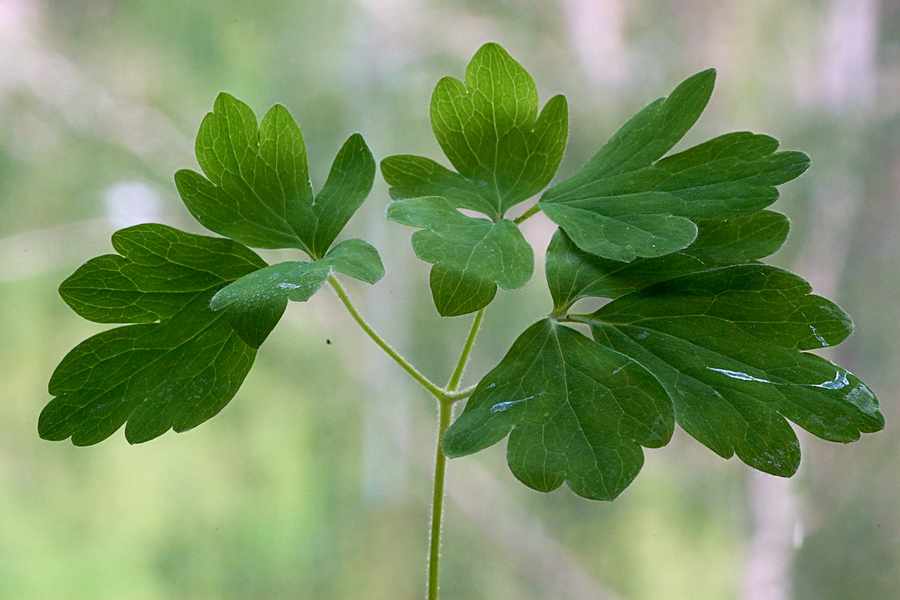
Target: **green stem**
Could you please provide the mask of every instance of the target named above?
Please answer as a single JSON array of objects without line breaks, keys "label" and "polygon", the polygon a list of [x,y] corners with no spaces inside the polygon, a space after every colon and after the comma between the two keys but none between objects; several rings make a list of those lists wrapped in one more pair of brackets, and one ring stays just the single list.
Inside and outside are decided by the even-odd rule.
[{"label": "green stem", "polygon": [[475,342],[476,337],[484,318],[485,308],[483,308],[477,312],[464,345],[456,366],[446,387],[446,392],[454,392],[457,388],[461,380]]},{"label": "green stem", "polygon": [[452,403],[454,403],[467,398],[473,394],[475,389],[476,389],[477,385],[472,385],[461,390],[447,392],[445,395],[446,400]]},{"label": "green stem", "polygon": [[440,388],[421,373],[395,350],[369,325],[356,308],[343,286],[334,276],[330,274],[328,281],[351,316],[373,341],[401,366],[410,375],[438,400],[439,408],[439,424],[435,457],[435,471],[432,506],[427,593],[427,600],[439,600],[439,568],[443,507],[447,457],[442,450],[443,437],[450,424],[454,403],[472,394],[475,386],[457,391],[473,348],[477,334],[484,317],[484,309],[480,310],[476,315],[455,368],[445,389]]},{"label": "green stem", "polygon": [[535,214],[541,210],[540,206],[536,203],[525,212],[514,220],[515,225],[519,225]]},{"label": "green stem", "polygon": [[432,506],[427,595],[427,600],[439,600],[439,571],[444,493],[447,457],[442,450],[442,440],[451,420],[453,404],[463,396],[454,398],[454,393],[460,382],[474,346],[475,340],[483,320],[486,309],[482,308],[476,315],[455,368],[448,382],[445,395],[439,399],[439,423],[437,445],[435,456],[435,469]]},{"label": "green stem", "polygon": [[427,600],[439,600],[439,568],[444,494],[447,458],[442,449],[442,443],[444,435],[450,423],[453,404],[447,401],[439,401],[439,423],[437,445],[435,457],[435,469],[433,490],[427,590]]},{"label": "green stem", "polygon": [[411,376],[434,396],[439,399],[445,398],[445,392],[421,373],[386,342],[368,323],[357,310],[342,284],[333,276],[333,275],[329,275],[328,281],[352,317],[377,345],[381,348]]},{"label": "green stem", "polygon": [[554,318],[559,322],[566,322],[579,323],[589,325],[597,321],[591,319],[592,315],[588,314],[565,314]]}]

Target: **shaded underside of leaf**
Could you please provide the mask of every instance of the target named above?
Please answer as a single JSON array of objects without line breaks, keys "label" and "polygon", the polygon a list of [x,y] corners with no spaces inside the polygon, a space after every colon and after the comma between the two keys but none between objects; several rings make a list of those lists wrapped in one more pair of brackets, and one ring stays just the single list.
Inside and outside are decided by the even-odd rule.
[{"label": "shaded underside of leaf", "polygon": [[492,303],[497,291],[497,284],[466,272],[435,265],[430,271],[430,286],[435,306],[439,314],[446,317],[465,315],[479,310]]},{"label": "shaded underside of leaf", "polygon": [[638,257],[653,257],[662,256],[687,247],[697,236],[697,226],[689,219],[673,215],[657,214],[623,214],[610,217],[595,210],[558,204],[542,204],[542,211],[566,232],[576,244],[586,252],[617,261],[630,261]]},{"label": "shaded underside of leaf", "polygon": [[400,200],[390,203],[387,213],[388,219],[406,225],[423,229],[414,233],[412,237],[413,248],[419,258],[436,266],[431,278],[432,290],[439,312],[446,316],[453,315],[480,309],[493,298],[497,286],[510,291],[521,288],[530,279],[534,267],[533,250],[514,223],[505,219],[496,222],[464,215],[443,197],[425,197]]},{"label": "shaded underside of leaf", "polygon": [[384,274],[384,269],[376,249],[361,239],[351,239],[338,244],[323,258],[312,262],[292,261],[275,264],[248,274],[218,291],[211,300],[210,307],[213,311],[225,310],[232,325],[245,342],[253,347],[258,348],[278,322],[288,301],[305,302],[322,287],[334,270],[369,283],[376,283]]},{"label": "shaded underside of leaf", "polygon": [[500,364],[483,378],[468,401],[465,410],[446,432],[442,448],[451,457],[467,455],[488,447],[508,435],[507,458],[513,474],[528,486],[541,491],[551,491],[566,482],[575,493],[591,499],[612,500],[634,479],[643,464],[642,447],[661,447],[671,438],[674,421],[670,399],[657,380],[636,362],[591,340],[578,332],[547,318],[531,326],[518,338]]},{"label": "shaded underside of leaf", "polygon": [[184,432],[218,413],[233,397],[253,363],[256,351],[242,341],[224,316],[210,311],[209,300],[217,290],[234,280],[265,266],[265,262],[245,247],[230,240],[188,234],[163,225],[145,224],[115,232],[113,242],[120,254],[93,258],[64,282],[60,289],[63,298],[82,316],[100,322],[139,323],[112,329],[85,340],[66,355],[51,377],[49,391],[56,397],[43,409],[39,421],[39,433],[44,439],[61,440],[70,437],[76,445],[92,445],[110,436],[127,421],[126,438],[132,443],[147,441],[171,429]]}]

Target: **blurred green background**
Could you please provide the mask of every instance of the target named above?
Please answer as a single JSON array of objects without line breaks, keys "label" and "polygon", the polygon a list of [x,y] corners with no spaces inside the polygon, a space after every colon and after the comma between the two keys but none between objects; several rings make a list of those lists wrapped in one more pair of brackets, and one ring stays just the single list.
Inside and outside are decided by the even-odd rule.
[{"label": "blurred green background", "polygon": [[[723,461],[681,433],[666,449],[648,451],[645,471],[615,503],[589,503],[562,489],[545,496],[521,486],[506,470],[502,443],[476,456],[451,461],[445,526],[443,596],[448,600],[787,600],[900,599],[900,448],[894,432],[900,369],[898,206],[900,189],[900,3],[895,0],[571,0],[519,2],[512,0],[0,0],[0,575],[0,599],[417,599],[423,596],[435,415],[433,404],[362,334],[327,292],[289,308],[236,399],[218,417],[191,432],[129,447],[121,433],[90,449],[38,440],[35,427],[51,372],[70,347],[101,329],[74,316],[55,293],[58,283],[89,257],[110,251],[109,234],[135,222],[157,221],[200,232],[178,199],[171,175],[194,164],[192,138],[218,92],[226,89],[261,113],[277,101],[289,107],[307,137],[314,183],[322,185],[331,158],[347,135],[361,130],[377,158],[400,152],[441,157],[427,120],[430,92],[441,75],[461,76],[469,57],[486,41],[498,41],[534,75],[544,99],[564,92],[571,107],[571,142],[559,176],[571,174],[629,115],[695,71],[714,65],[720,74],[711,105],[685,144],[743,128],[771,134],[814,157],[811,171],[786,187],[776,208],[791,216],[794,232],[774,261],[797,271],[856,318],[857,333],[827,356],[858,374],[880,395],[888,430],[844,447],[801,435],[805,462],[792,481],[757,474],[736,460]],[[361,308],[378,329],[429,375],[443,381],[468,327],[469,317],[440,321],[427,294],[427,268],[408,251],[409,229],[383,221],[386,187],[380,181],[348,232],[374,242],[384,256],[389,275],[375,287],[352,286]],[[467,383],[495,365],[519,331],[550,308],[541,270],[522,293],[501,295],[490,309]],[[526,233],[542,254],[552,227],[539,216],[527,222]]]}]

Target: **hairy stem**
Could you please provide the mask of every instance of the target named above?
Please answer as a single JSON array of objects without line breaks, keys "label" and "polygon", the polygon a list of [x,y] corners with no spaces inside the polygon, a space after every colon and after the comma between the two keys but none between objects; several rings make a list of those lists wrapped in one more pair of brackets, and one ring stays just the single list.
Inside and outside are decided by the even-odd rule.
[{"label": "hairy stem", "polygon": [[445,397],[448,402],[454,403],[467,398],[473,394],[475,389],[478,385],[472,385],[467,387],[460,390],[454,391],[450,391],[446,392]]},{"label": "hairy stem", "polygon": [[414,379],[438,399],[444,399],[445,392],[421,373],[382,338],[368,323],[361,315],[349,297],[345,289],[335,276],[329,275],[328,281],[352,317],[374,342],[396,362]]},{"label": "hairy stem", "polygon": [[452,397],[459,385],[473,348],[477,334],[483,321],[485,309],[483,308],[476,314],[455,368],[446,387],[446,394],[439,401],[439,422],[435,460],[435,468],[432,505],[427,594],[427,600],[439,600],[439,571],[444,493],[447,457],[442,450],[442,440],[451,420],[453,404],[464,396]]},{"label": "hairy stem", "polygon": [[470,357],[478,331],[484,318],[484,309],[480,310],[475,317],[459,358],[446,387],[442,389],[428,379],[386,342],[368,323],[358,311],[341,283],[332,274],[327,280],[351,316],[370,338],[409,374],[438,400],[439,408],[439,422],[435,460],[435,470],[432,505],[427,592],[427,600],[439,600],[439,568],[444,494],[447,456],[442,451],[443,437],[450,423],[454,403],[471,395],[475,386],[457,391]]},{"label": "hairy stem", "polygon": [[446,387],[446,392],[454,392],[458,387],[461,380],[475,342],[476,337],[484,318],[485,308],[483,308],[477,312],[464,345],[456,366]]},{"label": "hairy stem", "polygon": [[447,457],[442,450],[442,441],[451,419],[453,403],[447,401],[439,401],[439,422],[435,460],[435,468],[433,489],[429,557],[427,592],[427,600],[439,600],[439,570],[443,507]]}]

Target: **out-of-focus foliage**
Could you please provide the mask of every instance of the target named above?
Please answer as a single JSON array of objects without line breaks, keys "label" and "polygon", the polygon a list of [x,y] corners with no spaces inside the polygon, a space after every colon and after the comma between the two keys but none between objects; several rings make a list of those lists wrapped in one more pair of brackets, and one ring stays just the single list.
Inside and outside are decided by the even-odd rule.
[{"label": "out-of-focus foliage", "polygon": [[[60,598],[418,598],[425,538],[428,468],[434,414],[390,364],[374,361],[347,318],[316,298],[285,313],[293,327],[278,328],[236,400],[209,426],[134,448],[117,437],[89,451],[39,441],[35,432],[50,370],[73,344],[98,330],[73,317],[54,291],[59,281],[90,256],[106,252],[112,230],[151,219],[181,227],[190,222],[178,200],[171,175],[192,162],[195,125],[224,88],[256,107],[283,103],[303,125],[305,141],[323,161],[309,164],[313,181],[325,181],[330,159],[352,131],[362,131],[377,157],[405,151],[437,156],[425,108],[437,77],[460,70],[482,42],[495,39],[528,64],[543,97],[565,92],[571,104],[570,147],[558,174],[568,177],[625,118],[693,71],[718,68],[717,100],[688,137],[685,148],[725,128],[777,132],[787,148],[804,148],[816,164],[777,204],[792,219],[794,236],[774,260],[795,270],[853,315],[858,331],[828,357],[850,368],[878,392],[889,424],[896,420],[900,326],[892,299],[900,296],[897,202],[900,192],[900,8],[885,0],[803,0],[799,2],[562,0],[557,3],[360,1],[218,3],[203,1],[17,0],[0,6],[0,365],[4,384],[0,396],[0,596],[25,599]],[[649,451],[643,476],[613,505],[597,506],[561,492],[545,496],[504,484],[503,449],[452,462],[443,589],[448,598],[752,598],[752,564],[782,566],[783,584],[798,599],[900,598],[899,448],[895,436],[877,436],[848,448],[800,437],[808,465],[768,509],[787,505],[787,527],[753,516],[766,493],[739,463],[721,461],[678,434],[666,455]],[[429,338],[435,318],[428,291],[406,275],[420,266],[395,261],[362,307],[385,335],[415,357],[418,343],[436,354],[420,368],[437,376],[460,344],[466,324]],[[501,291],[492,309],[504,327],[485,331],[471,374],[482,375],[513,343],[507,332],[525,329],[547,302],[540,276],[532,278],[534,314],[516,316]],[[407,228],[383,222],[381,206],[372,201],[373,220],[354,218],[348,226],[383,250],[408,247]],[[387,299],[411,304],[421,342],[405,340]],[[526,223],[526,234],[548,242],[550,227],[536,218]],[[762,532],[788,535],[774,550]],[[388,200],[386,186],[378,183],[373,193]]]}]

